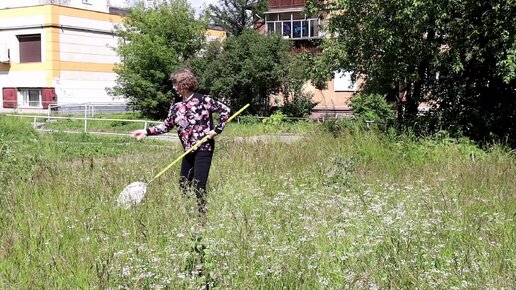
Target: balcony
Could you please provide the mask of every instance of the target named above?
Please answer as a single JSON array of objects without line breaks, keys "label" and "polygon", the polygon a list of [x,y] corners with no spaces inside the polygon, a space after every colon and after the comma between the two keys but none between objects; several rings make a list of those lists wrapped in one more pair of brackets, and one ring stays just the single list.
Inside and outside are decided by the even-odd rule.
[{"label": "balcony", "polygon": [[305,7],[306,4],[306,0],[269,0],[268,3],[268,8],[269,10],[274,9],[296,8],[297,7]]},{"label": "balcony", "polygon": [[267,21],[267,30],[269,34],[277,33],[288,39],[298,40],[305,39],[317,39],[322,38],[319,27],[319,19],[315,18],[310,19],[306,19],[275,21]]}]

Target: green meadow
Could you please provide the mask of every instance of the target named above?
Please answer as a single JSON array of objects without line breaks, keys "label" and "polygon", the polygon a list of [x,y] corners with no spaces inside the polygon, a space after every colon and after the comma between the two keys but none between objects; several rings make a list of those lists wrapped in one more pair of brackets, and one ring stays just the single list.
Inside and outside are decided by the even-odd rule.
[{"label": "green meadow", "polygon": [[[151,185],[143,202],[129,209],[118,208],[116,200],[122,189],[133,181],[148,181],[182,153],[179,143],[81,134],[40,133],[33,130],[28,120],[0,116],[0,289],[387,289],[511,289],[516,281],[516,157],[514,152],[498,144],[481,150],[467,140],[451,139],[446,134],[418,140],[411,135],[325,123],[266,124],[247,122],[230,124],[219,138],[208,184],[208,223],[202,228],[197,220],[195,198],[182,194],[177,184],[179,166],[175,166]],[[284,130],[301,135],[299,140],[288,143],[234,137],[277,133]]]}]

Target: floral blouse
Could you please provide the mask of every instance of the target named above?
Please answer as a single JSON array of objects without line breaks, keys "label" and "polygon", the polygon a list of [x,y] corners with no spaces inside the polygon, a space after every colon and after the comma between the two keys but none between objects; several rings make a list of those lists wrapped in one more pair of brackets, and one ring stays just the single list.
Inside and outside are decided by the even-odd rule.
[{"label": "floral blouse", "polygon": [[[168,116],[162,124],[147,129],[147,135],[159,135],[170,131],[175,125],[179,137],[185,150],[189,149],[200,140],[205,137],[208,132],[213,130],[219,134],[221,133],[229,117],[230,109],[223,103],[215,100],[208,96],[198,93],[194,93],[191,97],[186,100],[171,105]],[[196,149],[196,151],[214,151],[214,140],[210,138],[209,142],[205,142]],[[212,115],[215,111],[219,114],[219,123],[214,127]]]}]

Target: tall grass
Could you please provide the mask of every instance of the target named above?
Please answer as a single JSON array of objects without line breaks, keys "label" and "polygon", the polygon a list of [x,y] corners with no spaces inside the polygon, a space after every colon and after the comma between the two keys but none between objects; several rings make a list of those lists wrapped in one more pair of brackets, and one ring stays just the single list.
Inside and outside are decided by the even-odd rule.
[{"label": "tall grass", "polygon": [[[5,175],[0,201],[0,288],[11,289],[125,288],[134,289],[195,289],[208,287],[222,289],[354,289],[389,288],[454,289],[511,288],[516,278],[515,263],[516,161],[512,152],[498,146],[483,152],[466,141],[446,139],[417,140],[411,137],[364,130],[348,130],[335,137],[319,127],[292,144],[235,142],[231,137],[219,140],[209,181],[208,224],[202,229],[197,221],[194,198],[181,194],[176,182],[179,168],[174,168],[151,185],[143,203],[126,211],[116,206],[116,198],[125,185],[138,180],[147,181],[181,152],[178,144],[125,141],[99,138],[100,145],[81,147],[79,139],[62,144],[63,136],[34,135],[35,142],[29,138],[12,143],[12,136],[3,134],[0,140],[2,159],[1,173],[8,173],[12,166],[19,167],[14,175]],[[29,167],[23,156],[28,152],[31,157]]]}]

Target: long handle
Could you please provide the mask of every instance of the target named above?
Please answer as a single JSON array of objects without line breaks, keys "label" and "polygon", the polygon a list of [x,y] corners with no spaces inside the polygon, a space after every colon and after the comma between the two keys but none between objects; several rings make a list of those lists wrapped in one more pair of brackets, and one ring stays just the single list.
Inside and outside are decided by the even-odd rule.
[{"label": "long handle", "polygon": [[[180,160],[185,156],[194,150],[209,139],[209,136],[207,135],[195,144],[176,159],[149,181],[149,184],[156,179],[166,172],[169,169],[176,163]],[[227,123],[228,123],[234,118],[248,108],[250,104],[246,104],[245,106],[231,116],[230,116],[226,122]]]}]

